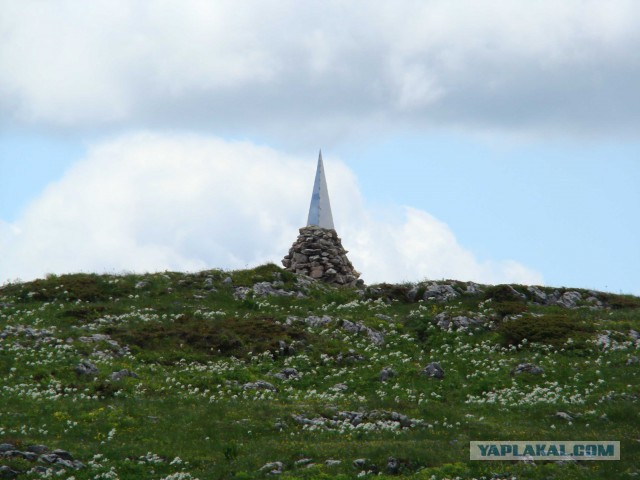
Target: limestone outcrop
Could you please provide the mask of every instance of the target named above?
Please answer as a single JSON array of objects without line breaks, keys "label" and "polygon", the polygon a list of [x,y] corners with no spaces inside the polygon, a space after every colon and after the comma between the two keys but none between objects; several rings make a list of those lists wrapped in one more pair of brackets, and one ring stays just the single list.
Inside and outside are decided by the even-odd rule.
[{"label": "limestone outcrop", "polygon": [[360,273],[356,271],[347,257],[347,252],[343,247],[341,241],[335,230],[313,226],[308,226],[300,229],[300,234],[288,253],[282,261],[283,266],[289,271],[299,274],[303,274],[331,284],[347,286],[355,286],[364,283],[359,279]]}]

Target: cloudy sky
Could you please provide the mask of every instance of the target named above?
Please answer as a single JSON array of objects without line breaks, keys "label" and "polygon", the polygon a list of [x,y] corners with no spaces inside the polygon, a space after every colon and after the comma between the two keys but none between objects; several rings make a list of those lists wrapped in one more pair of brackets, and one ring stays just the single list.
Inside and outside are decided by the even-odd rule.
[{"label": "cloudy sky", "polygon": [[501,0],[293,1],[0,0],[0,283],[64,272],[131,272],[241,268],[282,259],[306,219],[318,149],[322,147],[336,226],[350,257],[367,282],[453,278],[491,283],[511,282],[586,288],[640,294],[640,55],[640,3],[632,0],[579,0],[520,2]]}]

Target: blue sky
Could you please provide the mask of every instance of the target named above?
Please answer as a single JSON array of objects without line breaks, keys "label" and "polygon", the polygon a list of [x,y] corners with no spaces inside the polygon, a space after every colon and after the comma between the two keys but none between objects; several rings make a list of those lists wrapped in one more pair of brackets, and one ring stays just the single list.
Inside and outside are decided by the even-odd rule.
[{"label": "blue sky", "polygon": [[634,54],[640,46],[640,7],[625,1],[538,2],[533,6],[496,1],[369,2],[363,4],[274,2],[220,3],[183,2],[180,8],[142,1],[115,8],[108,2],[59,1],[49,2],[0,2],[0,69],[7,73],[0,78],[0,245],[5,253],[0,261],[1,281],[72,271],[141,271],[169,269],[238,268],[282,257],[305,221],[318,147],[323,149],[337,230],[366,281],[393,281],[450,278],[490,282],[536,283],[640,294],[640,230],[637,211],[640,206],[640,63]]}]

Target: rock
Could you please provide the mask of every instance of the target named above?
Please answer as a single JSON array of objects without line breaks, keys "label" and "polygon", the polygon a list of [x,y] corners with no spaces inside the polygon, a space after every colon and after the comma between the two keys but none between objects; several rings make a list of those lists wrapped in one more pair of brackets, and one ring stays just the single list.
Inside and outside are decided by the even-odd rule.
[{"label": "rock", "polygon": [[546,293],[545,293],[539,288],[535,286],[529,286],[527,289],[531,295],[534,302],[543,305],[547,305],[548,303],[548,297]]},{"label": "rock", "polygon": [[3,443],[1,444],[0,445],[0,453],[2,453],[16,449],[14,448],[16,447],[12,444],[8,443]]},{"label": "rock", "polygon": [[483,325],[486,320],[482,317],[475,317],[461,316],[450,317],[448,312],[441,312],[434,317],[434,321],[438,327],[444,330],[449,330],[451,327],[456,329],[473,327]]},{"label": "rock", "polygon": [[482,288],[477,284],[473,282],[468,282],[465,292],[466,294],[473,295],[478,294],[483,292]]},{"label": "rock", "polygon": [[282,380],[286,380],[292,378],[299,378],[299,372],[294,368],[283,368],[280,372],[274,375],[274,377]]},{"label": "rock", "polygon": [[98,368],[91,362],[87,360],[83,360],[75,369],[76,373],[80,375],[95,375],[99,373]]},{"label": "rock", "polygon": [[20,455],[19,456],[28,461],[34,462],[38,459],[39,455],[35,453],[27,451],[24,452],[16,452]]},{"label": "rock", "polygon": [[277,388],[272,384],[263,380],[256,380],[258,381],[246,383],[242,386],[243,390],[261,390],[261,389],[273,391],[277,391]]},{"label": "rock", "polygon": [[139,378],[137,374],[128,370],[129,369],[122,369],[124,370],[117,371],[110,374],[110,379],[113,381],[119,381],[126,377]]},{"label": "rock", "polygon": [[347,363],[353,363],[362,361],[366,358],[356,352],[352,348],[346,353],[339,353],[336,357],[336,361],[338,364]]},{"label": "rock", "polygon": [[543,374],[544,370],[540,367],[530,363],[520,363],[510,371],[511,375],[517,375],[522,373],[539,374]]},{"label": "rock", "polygon": [[49,454],[44,454],[39,456],[40,461],[51,464],[56,463],[59,457],[55,454],[51,453]]},{"label": "rock", "polygon": [[56,462],[56,465],[60,465],[66,468],[75,468],[74,462],[66,459],[60,458],[58,458]]},{"label": "rock", "polygon": [[49,452],[49,448],[47,446],[43,445],[31,445],[27,447],[27,451],[35,453],[39,455],[44,454]]},{"label": "rock", "polygon": [[228,285],[232,284],[233,281],[231,277],[230,276],[226,276],[222,281],[223,284]]},{"label": "rock", "polygon": [[576,308],[577,302],[581,300],[583,296],[578,292],[574,291],[570,291],[564,293],[556,303],[561,306],[571,309]]},{"label": "rock", "polygon": [[343,320],[341,325],[342,329],[343,329],[349,333],[365,333],[370,340],[376,345],[382,345],[384,342],[384,334],[371,328],[366,326],[360,322],[355,323],[348,320]]},{"label": "rock", "polygon": [[268,473],[269,474],[274,475],[278,475],[282,473],[284,465],[283,462],[277,461],[273,462],[270,462],[264,465],[264,466],[260,468],[260,471],[267,471]]},{"label": "rock", "polygon": [[300,459],[294,462],[294,464],[296,467],[300,467],[305,466],[311,463],[313,460],[309,458],[302,458],[304,459]]},{"label": "rock", "polygon": [[640,340],[640,333],[632,329],[629,331],[629,335],[630,337],[634,342]]},{"label": "rock", "polygon": [[67,451],[60,449],[56,449],[51,453],[65,460],[72,461],[74,460],[73,456]]},{"label": "rock", "polygon": [[3,466],[0,466],[0,479],[12,479],[17,477],[18,476],[18,472],[5,465],[1,465]]},{"label": "rock", "polygon": [[445,374],[444,370],[442,368],[438,362],[432,362],[425,367],[421,372],[422,375],[433,378],[440,379],[444,378]]},{"label": "rock", "polygon": [[610,331],[605,331],[607,332],[598,335],[596,339],[596,345],[601,347],[603,348],[607,348],[609,347],[611,343],[611,339],[609,336]]},{"label": "rock", "polygon": [[636,364],[640,364],[640,358],[636,356],[631,356],[627,359],[626,364],[628,366]]},{"label": "rock", "polygon": [[310,316],[304,319],[304,323],[312,327],[320,327],[325,326],[333,321],[331,317],[325,315],[325,316],[320,317],[316,316]]},{"label": "rock", "polygon": [[384,367],[380,373],[380,380],[381,382],[385,382],[390,379],[396,376],[396,372],[393,368],[389,367]]},{"label": "rock", "polygon": [[355,468],[363,469],[365,466],[367,462],[367,460],[363,458],[361,458],[354,460],[353,463],[352,463]]},{"label": "rock", "polygon": [[328,459],[324,462],[327,467],[331,467],[340,465],[343,462],[340,460]]},{"label": "rock", "polygon": [[425,301],[430,300],[434,300],[441,303],[443,302],[447,302],[452,299],[458,297],[459,295],[453,287],[449,285],[431,284],[433,285],[428,286],[423,294],[423,298]]},{"label": "rock", "polygon": [[407,416],[396,412],[392,412],[390,417],[392,421],[398,422],[402,428],[406,428],[411,427],[412,423],[410,418]]},{"label": "rock", "polygon": [[378,313],[374,315],[374,316],[379,319],[384,320],[388,322],[392,322],[393,320],[393,318],[387,315],[381,314],[382,313]]},{"label": "rock", "polygon": [[604,305],[602,301],[600,300],[595,296],[591,296],[586,299],[586,302],[591,304],[594,306],[591,308],[602,308]]},{"label": "rock", "polygon": [[569,414],[565,412],[559,411],[557,412],[556,412],[555,416],[563,419],[569,422],[571,422],[573,421],[573,417]]},{"label": "rock", "polygon": [[135,289],[141,289],[146,287],[150,284],[148,282],[144,281],[140,281],[135,284]]},{"label": "rock", "polygon": [[388,473],[393,474],[397,474],[399,470],[399,464],[397,460],[393,457],[389,457],[387,463],[386,469]]}]

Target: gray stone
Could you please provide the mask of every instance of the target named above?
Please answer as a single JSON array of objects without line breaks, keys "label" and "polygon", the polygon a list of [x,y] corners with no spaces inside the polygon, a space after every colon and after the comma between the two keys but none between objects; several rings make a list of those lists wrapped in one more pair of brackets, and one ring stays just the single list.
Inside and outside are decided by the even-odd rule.
[{"label": "gray stone", "polygon": [[442,368],[438,362],[432,362],[425,367],[421,372],[422,375],[433,378],[440,379],[444,378],[445,374],[444,370]]},{"label": "gray stone", "polygon": [[367,460],[363,458],[360,458],[353,461],[353,466],[356,468],[363,469],[365,466],[367,462]]},{"label": "gray stone", "polygon": [[313,460],[309,458],[302,458],[304,459],[300,459],[294,462],[294,465],[297,467],[305,466],[312,462]]},{"label": "gray stone", "polygon": [[390,379],[396,376],[396,372],[393,368],[389,367],[384,367],[380,373],[380,380],[381,382],[385,382]]},{"label": "gray stone", "polygon": [[233,281],[231,277],[230,276],[226,276],[222,281],[223,284],[228,285],[232,284]]},{"label": "gray stone", "polygon": [[276,475],[281,474],[283,470],[284,465],[283,462],[277,461],[273,462],[270,462],[266,464],[262,467],[261,466],[260,471],[266,471],[269,473],[267,474]]},{"label": "gray stone", "polygon": [[129,369],[125,369],[111,373],[110,378],[113,381],[119,381],[127,377],[135,378],[139,378],[137,374],[128,370]]},{"label": "gray stone", "polygon": [[3,466],[0,466],[0,479],[12,479],[17,477],[18,476],[18,472],[5,465],[1,465]]},{"label": "gray stone", "polygon": [[626,364],[628,366],[638,364],[640,364],[640,358],[636,356],[631,356],[627,359]]},{"label": "gray stone", "polygon": [[389,457],[387,463],[386,469],[388,473],[393,474],[397,474],[399,470],[399,463],[396,458],[392,457]]},{"label": "gray stone", "polygon": [[148,282],[144,281],[140,281],[135,284],[135,289],[141,289],[146,287],[150,284]]},{"label": "gray stone", "polygon": [[561,306],[571,309],[576,308],[577,302],[582,299],[582,295],[578,292],[574,291],[570,291],[564,293],[556,303]]},{"label": "gray stone", "polygon": [[548,298],[546,293],[545,293],[539,288],[535,286],[529,286],[527,289],[531,294],[533,302],[545,305],[548,303]]},{"label": "gray stone", "polygon": [[630,337],[634,342],[640,340],[640,333],[632,329],[629,331],[629,335]]},{"label": "gray stone", "polygon": [[478,284],[476,284],[473,282],[469,282],[467,285],[465,293],[468,294],[472,295],[480,293],[483,291]]},{"label": "gray stone", "polygon": [[384,342],[384,334],[378,331],[366,326],[359,322],[355,323],[348,320],[343,320],[341,325],[342,329],[343,329],[349,333],[365,333],[372,342],[377,345],[382,345]]},{"label": "gray stone", "polygon": [[333,321],[331,317],[325,315],[325,316],[320,317],[316,316],[312,316],[306,317],[303,322],[312,327],[320,327],[325,326]]},{"label": "gray stone", "polygon": [[87,360],[83,360],[75,369],[76,373],[80,375],[95,375],[99,373],[98,368],[91,362]]},{"label": "gray stone", "polygon": [[299,378],[299,372],[294,368],[289,368],[284,368],[278,373],[274,375],[274,377],[282,380],[286,380],[292,378]]},{"label": "gray stone", "polygon": [[264,390],[277,391],[277,388],[272,384],[263,380],[256,380],[258,381],[246,383],[242,386],[243,390]]},{"label": "gray stone", "polygon": [[610,331],[606,331],[606,333],[600,334],[597,336],[595,344],[603,348],[607,348],[609,347],[611,343],[611,339],[609,336]]},{"label": "gray stone", "polygon": [[557,412],[556,412],[555,416],[563,419],[569,422],[571,422],[573,421],[573,417],[569,414],[565,412],[559,411]]},{"label": "gray stone", "polygon": [[396,412],[392,412],[391,415],[391,420],[399,423],[402,428],[407,428],[411,427],[412,423],[410,418],[407,416]]},{"label": "gray stone", "polygon": [[39,456],[40,461],[51,464],[56,463],[58,459],[58,455],[51,453],[47,454],[44,454]]},{"label": "gray stone", "polygon": [[43,445],[31,445],[27,447],[27,451],[35,453],[39,455],[49,452],[49,448],[47,446]]},{"label": "gray stone", "polygon": [[3,443],[1,444],[0,445],[0,453],[1,453],[13,450],[15,449],[15,446],[13,444],[7,443]]},{"label": "gray stone", "polygon": [[73,461],[74,459],[72,455],[67,451],[60,449],[56,449],[51,453],[65,460]]},{"label": "gray stone", "polygon": [[340,465],[342,463],[341,460],[328,459],[324,462],[327,467],[331,467]]},{"label": "gray stone", "polygon": [[32,452],[26,451],[24,452],[18,452],[20,456],[21,457],[26,460],[29,461],[33,462],[37,460],[39,456],[38,454]]},{"label": "gray stone", "polygon": [[447,302],[450,300],[459,296],[458,292],[456,292],[454,288],[449,285],[433,284],[427,287],[423,295],[423,300],[434,300],[438,302]]},{"label": "gray stone", "polygon": [[511,375],[517,375],[522,373],[539,374],[543,374],[544,370],[540,367],[530,363],[520,363],[510,371]]},{"label": "gray stone", "polygon": [[348,352],[344,353],[339,353],[336,357],[336,362],[340,364],[345,363],[353,363],[363,361],[364,357],[356,352],[351,348]]}]

